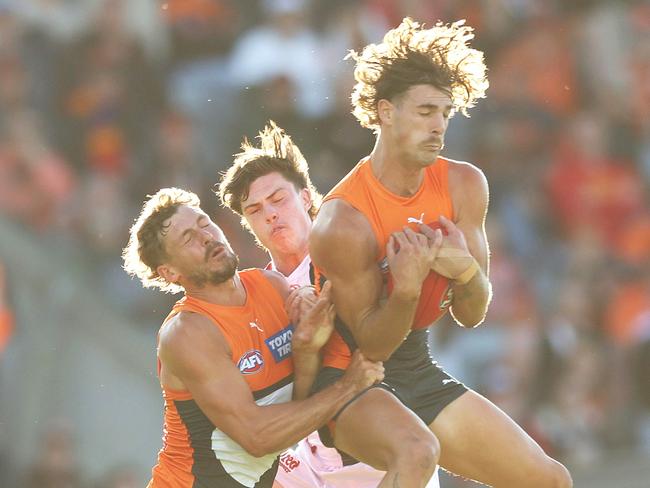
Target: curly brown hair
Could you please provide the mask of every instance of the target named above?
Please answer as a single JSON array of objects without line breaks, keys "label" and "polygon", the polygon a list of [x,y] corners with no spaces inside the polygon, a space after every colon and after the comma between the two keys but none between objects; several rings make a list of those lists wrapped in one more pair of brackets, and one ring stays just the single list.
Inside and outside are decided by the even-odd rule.
[{"label": "curly brown hair", "polygon": [[242,201],[248,198],[250,185],[258,178],[274,172],[278,172],[295,186],[297,190],[307,189],[311,193],[312,204],[309,210],[309,215],[313,219],[317,212],[322,198],[313,185],[309,176],[307,163],[301,152],[284,130],[278,126],[271,120],[257,136],[260,141],[259,147],[255,147],[245,138],[241,146],[241,152],[236,154],[232,166],[225,172],[221,174],[221,180],[216,191],[223,205],[243,217]]},{"label": "curly brown hair", "polygon": [[368,44],[360,54],[352,51],[347,55],[357,61],[354,73],[356,83],[351,96],[353,113],[363,127],[376,130],[380,127],[376,104],[382,99],[391,100],[415,85],[426,84],[450,94],[454,110],[459,110],[468,117],[467,110],[475,104],[477,99],[484,97],[488,84],[486,69],[482,52],[468,46],[468,42],[474,37],[472,28],[464,25],[464,20],[449,24],[438,23],[430,30],[409,18],[405,18],[398,27],[387,32],[380,44]]},{"label": "curly brown hair", "polygon": [[180,206],[200,207],[200,200],[198,196],[191,192],[176,188],[163,188],[153,195],[148,195],[138,218],[130,229],[129,242],[122,252],[123,266],[126,272],[133,277],[139,278],[144,287],[157,287],[166,292],[177,293],[183,290],[181,286],[168,282],[158,274],[157,268],[169,259],[163,240],[169,226],[168,220],[175,214]]}]

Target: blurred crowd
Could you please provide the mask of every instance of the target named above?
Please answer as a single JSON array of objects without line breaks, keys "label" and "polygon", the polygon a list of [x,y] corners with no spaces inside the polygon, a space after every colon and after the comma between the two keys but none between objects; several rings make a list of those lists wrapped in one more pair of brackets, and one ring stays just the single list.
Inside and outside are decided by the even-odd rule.
[{"label": "blurred crowd", "polygon": [[[121,271],[120,252],[144,196],[166,185],[194,190],[228,235],[245,266],[265,265],[266,257],[232,215],[220,208],[212,189],[245,135],[252,139],[269,118],[291,133],[307,158],[315,185],[325,193],[372,148],[373,134],[359,126],[350,114],[353,62],[343,60],[347,52],[375,41],[407,15],[428,25],[464,19],[476,30],[475,46],[485,52],[491,85],[486,99],[473,110],[469,119],[457,114],[450,123],[444,156],[476,163],[486,174],[492,190],[487,231],[492,253],[491,273],[494,295],[485,326],[470,332],[443,322],[432,330],[432,348],[442,365],[502,407],[555,456],[569,464],[590,466],[612,450],[632,448],[650,457],[650,3],[643,0],[159,0],[0,0],[0,213],[53,245],[73,247],[108,299],[119,305],[138,323],[155,330],[173,298],[142,290]],[[58,469],[66,459],[42,457],[24,486],[83,487],[81,477],[41,476],[39,469]],[[5,280],[0,262],[0,357],[20,323],[12,323],[9,280]],[[114,472],[101,486],[130,487],[128,467]],[[57,427],[44,444],[66,448],[72,435]]]}]

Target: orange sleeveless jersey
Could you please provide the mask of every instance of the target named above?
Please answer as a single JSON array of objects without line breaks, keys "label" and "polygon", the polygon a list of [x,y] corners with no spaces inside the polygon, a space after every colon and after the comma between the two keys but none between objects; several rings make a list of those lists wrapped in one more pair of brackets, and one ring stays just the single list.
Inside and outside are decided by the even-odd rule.
[{"label": "orange sleeveless jersey", "polygon": [[[263,405],[290,401],[293,387],[293,363],[291,357],[291,340],[293,329],[285,310],[282,297],[259,269],[240,271],[239,276],[247,292],[246,304],[242,306],[221,306],[186,296],[176,303],[165,322],[181,311],[190,311],[201,314],[212,320],[226,338],[232,352],[232,362],[237,366],[253,393],[256,403]],[[172,390],[161,385],[165,404],[163,436],[163,443],[149,488],[232,487],[271,486],[275,473],[271,468],[277,457],[275,453],[257,459],[249,455],[243,448],[214,426],[198,407],[189,391]]]},{"label": "orange sleeveless jersey", "polygon": [[[417,221],[421,221],[434,229],[440,227],[438,219],[441,214],[452,220],[453,211],[451,198],[448,187],[448,160],[440,158],[433,164],[425,169],[424,181],[416,194],[410,197],[401,197],[390,192],[381,184],[373,174],[369,157],[360,161],[356,167],[328,193],[324,200],[342,199],[364,215],[372,227],[379,250],[377,262],[383,274],[388,293],[392,292],[392,280],[386,260],[386,245],[391,233],[402,230],[407,225],[418,231]],[[452,291],[446,278],[432,271],[425,280],[412,327],[416,329],[426,327],[434,322],[446,312],[452,300]],[[331,367],[346,368],[350,361],[350,349],[340,334],[335,332],[326,347],[323,364]]]}]

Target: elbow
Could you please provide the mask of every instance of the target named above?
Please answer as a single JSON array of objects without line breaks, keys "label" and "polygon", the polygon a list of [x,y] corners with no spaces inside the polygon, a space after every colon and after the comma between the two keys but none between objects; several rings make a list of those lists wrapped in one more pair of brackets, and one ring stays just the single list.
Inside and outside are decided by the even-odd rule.
[{"label": "elbow", "polygon": [[263,450],[256,446],[242,446],[248,454],[256,458],[260,458],[264,456],[265,456],[265,452]]},{"label": "elbow", "polygon": [[252,457],[260,458],[269,455],[274,455],[291,446],[292,443],[287,442],[283,435],[273,431],[266,422],[262,421],[261,423],[257,423],[248,430],[249,434],[247,436],[246,446],[242,446]]},{"label": "elbow", "polygon": [[358,344],[359,349],[365,358],[370,361],[377,362],[384,362],[388,360],[392,355],[396,348],[387,349],[387,348],[379,346],[372,347],[367,345]]},{"label": "elbow", "polygon": [[482,324],[485,319],[485,315],[487,311],[485,308],[479,310],[475,309],[463,308],[455,307],[457,308],[452,307],[451,314],[457,324],[466,329],[472,329]]},{"label": "elbow", "polygon": [[484,320],[484,316],[480,316],[480,317],[461,320],[457,320],[458,324],[464,328],[469,328],[467,329],[475,328],[481,324]]},{"label": "elbow", "polygon": [[361,349],[362,354],[367,360],[375,362],[384,362],[388,360],[392,355],[392,351],[388,352],[372,351],[368,352]]},{"label": "elbow", "polygon": [[470,329],[475,328],[484,322],[485,316],[485,312],[478,314],[477,315],[476,311],[463,313],[459,313],[452,310],[453,317],[457,324],[464,328]]},{"label": "elbow", "polygon": [[464,306],[462,307],[451,307],[451,313],[455,321],[464,328],[475,328],[484,322],[487,312],[488,304],[489,302],[471,307]]},{"label": "elbow", "polygon": [[243,441],[245,442],[240,443],[241,447],[250,455],[256,458],[260,458],[270,454],[276,453],[277,449],[269,442],[262,436],[254,435],[256,434],[252,433]]},{"label": "elbow", "polygon": [[375,340],[375,338],[367,338],[370,340],[357,340],[357,346],[366,359],[375,362],[384,362],[388,360],[399,346],[401,345],[402,341],[397,344],[387,344],[384,342],[380,343]]},{"label": "elbow", "polygon": [[239,430],[238,435],[231,435],[231,438],[245,450],[250,455],[256,458],[260,458],[277,451],[272,441],[264,430],[264,426],[255,421],[241,423],[241,430]]},{"label": "elbow", "polygon": [[255,441],[255,436],[250,434],[243,438],[237,439],[237,443],[250,455],[254,457],[260,457],[264,456],[263,450],[259,443]]},{"label": "elbow", "polygon": [[246,449],[247,453],[256,458],[261,458],[275,451],[268,450],[258,447],[256,448],[250,449]]}]

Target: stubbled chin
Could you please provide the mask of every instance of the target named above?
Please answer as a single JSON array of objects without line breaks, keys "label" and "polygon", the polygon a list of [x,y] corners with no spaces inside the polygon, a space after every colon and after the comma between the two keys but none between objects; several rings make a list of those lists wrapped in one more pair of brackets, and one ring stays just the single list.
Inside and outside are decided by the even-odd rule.
[{"label": "stubbled chin", "polygon": [[436,152],[428,152],[424,154],[423,154],[419,161],[420,165],[423,167],[427,167],[435,163],[440,153]]}]

